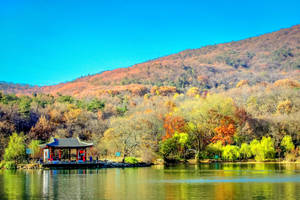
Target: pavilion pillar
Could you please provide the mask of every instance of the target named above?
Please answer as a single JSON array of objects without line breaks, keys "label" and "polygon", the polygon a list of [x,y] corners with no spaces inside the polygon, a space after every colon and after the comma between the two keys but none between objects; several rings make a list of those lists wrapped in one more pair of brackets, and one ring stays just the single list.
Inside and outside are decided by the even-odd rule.
[{"label": "pavilion pillar", "polygon": [[85,162],[87,158],[86,157],[86,147],[84,150],[84,162]]},{"label": "pavilion pillar", "polygon": [[59,149],[59,160],[61,160],[61,149]]},{"label": "pavilion pillar", "polygon": [[71,160],[71,149],[68,149],[68,158],[70,162]]},{"label": "pavilion pillar", "polygon": [[53,159],[52,150],[51,146],[49,149],[50,157],[50,161],[54,160]]},{"label": "pavilion pillar", "polygon": [[78,161],[78,149],[76,147],[76,161]]}]

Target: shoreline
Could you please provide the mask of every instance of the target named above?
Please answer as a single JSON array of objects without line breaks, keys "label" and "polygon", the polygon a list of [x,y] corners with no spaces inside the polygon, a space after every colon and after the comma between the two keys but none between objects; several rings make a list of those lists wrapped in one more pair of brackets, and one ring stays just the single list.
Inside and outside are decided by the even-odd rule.
[{"label": "shoreline", "polygon": [[[44,170],[51,169],[88,169],[117,168],[128,168],[145,167],[149,167],[153,165],[153,163],[146,163],[142,162],[138,163],[128,163],[114,162],[110,162],[98,161],[100,162],[88,163],[62,163],[58,164],[50,163],[39,164],[39,163],[19,164],[16,165],[16,168],[12,168],[13,171],[14,170],[23,170],[42,169],[46,169]],[[5,170],[5,168],[1,168],[0,170],[3,169]],[[11,169],[7,169],[10,170],[12,170]]]},{"label": "shoreline", "polygon": [[192,165],[201,164],[212,164],[216,163],[223,164],[300,164],[300,161],[288,161],[280,160],[282,161],[277,160],[263,161],[257,161],[253,160],[245,161],[231,161],[213,160],[201,160],[197,162],[195,159],[189,159],[191,160],[184,161],[180,161],[172,163],[173,162],[165,163],[166,164],[188,164]]},{"label": "shoreline", "polygon": [[[170,163],[164,162],[166,163],[144,163],[144,162],[132,164],[131,163],[111,162],[99,161],[101,162],[95,163],[79,163],[73,164],[75,163],[69,164],[71,163],[53,164],[49,163],[45,164],[32,163],[26,164],[18,164],[16,169],[6,169],[7,170],[31,170],[38,169],[49,170],[56,169],[54,170],[61,169],[96,169],[119,168],[129,168],[146,167],[166,165],[178,165],[183,164],[188,165],[192,165],[215,164],[300,164],[299,160],[294,162],[288,161],[217,161],[213,160],[211,161],[205,160],[197,162],[194,161],[196,160],[188,160],[185,162],[182,161]],[[6,168],[1,168],[0,170],[6,170],[4,169]]]}]

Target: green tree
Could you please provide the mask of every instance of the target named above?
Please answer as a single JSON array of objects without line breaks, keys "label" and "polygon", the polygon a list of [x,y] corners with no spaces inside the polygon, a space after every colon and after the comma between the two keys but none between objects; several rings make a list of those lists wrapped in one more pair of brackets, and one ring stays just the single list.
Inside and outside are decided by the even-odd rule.
[{"label": "green tree", "polygon": [[206,148],[206,149],[211,157],[215,157],[216,155],[220,158],[222,154],[223,150],[223,145],[221,141],[219,141],[215,143],[210,143]]},{"label": "green tree", "polygon": [[295,147],[293,143],[292,138],[290,135],[285,135],[287,136],[284,136],[281,142],[280,146],[284,148],[285,152],[291,152],[294,148]]},{"label": "green tree", "polygon": [[240,156],[240,154],[239,147],[234,145],[227,145],[223,148],[223,152],[222,155],[223,159],[231,161],[237,160]]},{"label": "green tree", "polygon": [[246,159],[250,158],[252,156],[251,149],[250,145],[249,145],[246,143],[242,143],[242,146],[241,144],[240,150],[241,158]]},{"label": "green tree", "polygon": [[263,137],[261,141],[261,145],[263,150],[265,154],[266,159],[274,158],[275,152],[274,141],[275,140],[270,137]]},{"label": "green tree", "polygon": [[7,161],[14,161],[17,163],[21,163],[24,159],[26,154],[25,149],[25,144],[24,142],[25,138],[22,133],[19,135],[16,133],[14,133],[10,136],[8,145],[6,149],[5,148],[4,160]]},{"label": "green tree", "polygon": [[166,139],[161,142],[160,148],[160,152],[163,157],[164,160],[179,159],[185,159],[185,155],[186,151],[188,148],[188,143],[189,137],[187,133],[181,133],[175,132],[174,136],[170,138]]},{"label": "green tree", "polygon": [[178,137],[178,143],[179,143],[181,148],[184,148],[188,141],[188,134],[186,133],[176,133],[175,132],[174,137]]},{"label": "green tree", "polygon": [[88,111],[97,112],[99,110],[103,109],[105,105],[104,102],[101,101],[96,99],[95,99],[91,100],[91,101],[87,103],[87,109]]},{"label": "green tree", "polygon": [[177,153],[178,142],[176,137],[172,137],[165,140],[160,143],[160,153],[162,156],[164,160],[167,160],[174,159],[177,155],[176,151]]},{"label": "green tree", "polygon": [[21,96],[23,97],[20,97],[19,102],[19,111],[23,116],[28,117],[30,113],[31,105],[31,101],[32,101],[29,97],[25,96]]},{"label": "green tree", "polygon": [[207,135],[205,130],[204,127],[199,124],[196,125],[196,124],[192,122],[188,122],[185,128],[188,133],[193,147],[195,151],[195,159],[198,160],[200,159],[201,152],[206,144],[210,137]]},{"label": "green tree", "polygon": [[31,151],[31,157],[34,159],[38,159],[40,156],[40,146],[39,148],[40,141],[38,140],[32,140],[29,145],[30,146],[28,146]]},{"label": "green tree", "polygon": [[257,140],[255,139],[251,141],[250,146],[251,151],[252,155],[256,156],[255,157],[255,160],[259,161],[263,161],[265,159],[264,156],[263,151],[262,153],[260,142]]},{"label": "green tree", "polygon": [[271,137],[263,137],[261,141],[255,140],[257,139],[253,140],[250,144],[251,152],[255,157],[255,160],[258,161],[265,161],[266,159],[270,159],[274,157],[275,154],[274,141]]}]

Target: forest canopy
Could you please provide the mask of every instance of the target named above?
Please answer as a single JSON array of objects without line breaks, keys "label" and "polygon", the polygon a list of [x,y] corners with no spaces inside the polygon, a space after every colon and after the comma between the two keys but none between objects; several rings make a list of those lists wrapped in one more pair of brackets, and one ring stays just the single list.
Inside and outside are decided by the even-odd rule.
[{"label": "forest canopy", "polygon": [[[252,158],[260,161],[282,157],[286,157],[294,161],[298,155],[298,150],[300,134],[300,96],[299,83],[291,80],[284,80],[269,84],[260,84],[249,86],[246,81],[231,89],[217,88],[209,90],[193,87],[181,92],[176,89],[154,88],[145,93],[135,95],[125,92],[117,94],[106,93],[100,97],[86,98],[80,98],[64,95],[37,94],[20,96],[0,93],[0,153],[1,159],[17,158],[18,162],[26,157],[23,153],[16,155],[10,155],[12,147],[11,141],[21,141],[26,146],[18,145],[21,153],[25,147],[35,149],[40,142],[47,142],[52,137],[76,137],[95,142],[95,147],[91,153],[93,156],[106,157],[114,156],[116,152],[121,152],[124,161],[127,157],[138,157],[147,162],[151,162],[160,157],[168,161],[176,160],[217,158],[229,161]],[[34,154],[31,158],[38,157]]]}]

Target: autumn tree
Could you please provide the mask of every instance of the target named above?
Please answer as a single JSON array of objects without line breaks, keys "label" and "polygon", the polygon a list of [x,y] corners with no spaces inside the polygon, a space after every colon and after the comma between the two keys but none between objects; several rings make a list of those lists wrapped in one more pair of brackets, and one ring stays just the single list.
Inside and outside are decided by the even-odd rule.
[{"label": "autumn tree", "polygon": [[214,136],[216,136],[213,141],[216,142],[222,140],[226,143],[230,143],[232,138],[231,138],[235,131],[235,123],[233,119],[235,115],[236,107],[235,107],[232,99],[218,94],[211,95],[207,95],[207,97],[198,99],[186,100],[181,103],[176,110],[173,115],[179,116],[184,119],[187,123],[186,129],[192,139],[193,143],[193,147],[196,151],[196,158],[200,155],[200,151],[204,149],[209,143]]},{"label": "autumn tree", "polygon": [[190,149],[195,151],[195,159],[198,160],[200,159],[200,154],[201,152],[210,141],[211,136],[208,134],[207,134],[206,130],[200,123],[196,124],[192,122],[188,122],[185,127],[186,130],[189,135],[190,138],[194,149]]},{"label": "autumn tree", "polygon": [[40,117],[38,121],[35,125],[35,126],[31,128],[29,135],[30,138],[33,139],[45,141],[49,139],[52,134],[53,128],[51,125],[51,123],[47,120],[45,116],[44,115]]},{"label": "autumn tree", "polygon": [[214,129],[217,134],[211,139],[212,142],[221,141],[224,145],[227,144],[232,144],[232,138],[235,133],[236,129],[233,123],[226,124],[223,122],[221,122],[221,126],[217,127]]},{"label": "autumn tree", "polygon": [[185,126],[185,122],[183,118],[179,116],[177,116],[167,115],[164,120],[165,137],[164,135],[163,139],[167,139],[173,137],[173,136],[175,132],[184,132]]},{"label": "autumn tree", "polygon": [[134,154],[140,145],[141,139],[140,140],[141,135],[139,135],[137,131],[135,131],[130,127],[135,125],[136,124],[132,124],[132,121],[128,119],[124,118],[116,118],[112,123],[112,127],[113,127],[109,133],[107,133],[113,142],[116,147],[117,150],[121,152],[123,157],[122,162],[124,162],[126,157]]}]

